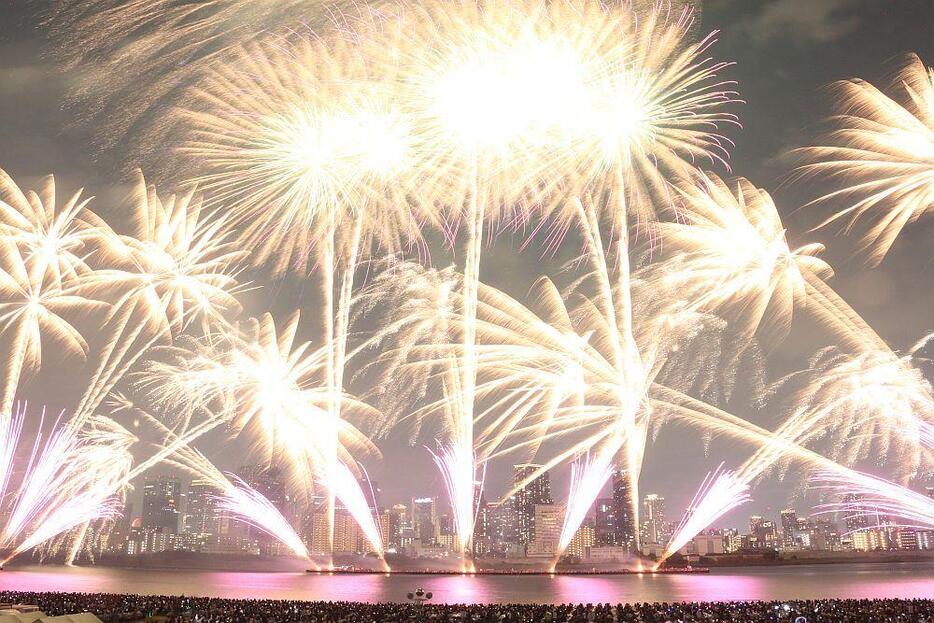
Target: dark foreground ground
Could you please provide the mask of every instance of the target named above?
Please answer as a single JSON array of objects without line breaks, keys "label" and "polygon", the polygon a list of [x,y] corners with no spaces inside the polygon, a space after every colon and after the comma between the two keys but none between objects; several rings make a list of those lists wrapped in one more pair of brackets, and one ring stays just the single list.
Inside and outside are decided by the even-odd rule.
[{"label": "dark foreground ground", "polygon": [[141,621],[149,619],[174,622],[191,621],[209,623],[295,623],[303,622],[336,623],[565,623],[726,623],[934,623],[934,600],[826,600],[779,602],[752,602],[567,605],[422,605],[391,603],[377,604],[263,600],[243,600],[183,597],[0,591],[0,602],[36,604],[50,616],[91,611],[104,621]]}]

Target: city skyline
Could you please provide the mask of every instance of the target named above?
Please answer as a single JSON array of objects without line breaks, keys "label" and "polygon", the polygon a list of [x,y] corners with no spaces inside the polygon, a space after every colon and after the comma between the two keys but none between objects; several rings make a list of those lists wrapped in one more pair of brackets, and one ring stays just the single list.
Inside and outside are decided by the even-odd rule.
[{"label": "city skyline", "polygon": [[[291,555],[276,539],[237,521],[210,502],[218,492],[209,482],[192,479],[186,491],[179,478],[164,476],[145,480],[141,513],[134,517],[132,503],[127,501],[126,515],[116,521],[104,551],[132,555],[176,550],[216,554]],[[775,514],[750,514],[742,526],[710,526],[678,550],[684,556],[702,556],[759,551],[798,552],[899,550],[904,551],[934,550],[934,530],[905,528],[879,514],[862,511],[860,494],[840,495],[849,510],[798,515],[798,509],[786,508]],[[473,555],[476,559],[547,560],[556,552],[564,506],[551,500],[548,471],[499,505],[481,504]],[[408,504],[380,502],[378,487],[370,510],[376,515],[388,552],[418,559],[448,559],[456,556],[451,512],[439,509],[439,496],[413,496]],[[631,522],[617,514],[629,504],[619,487],[609,487],[617,496],[598,499],[568,550],[568,555],[584,560],[622,562],[635,553]],[[247,483],[263,492],[288,517],[295,521],[311,552],[321,552],[325,546],[325,533],[314,527],[324,520],[319,509],[303,519],[294,518],[302,510],[287,499],[286,487],[277,474],[249,465],[238,471]],[[642,554],[652,558],[660,556],[685,512],[667,515],[665,496],[648,492],[643,496]],[[368,553],[368,544],[346,509],[339,509],[336,552],[346,555]],[[533,466],[522,464],[513,467],[517,479]],[[927,487],[924,494],[934,500],[934,487]]]}]

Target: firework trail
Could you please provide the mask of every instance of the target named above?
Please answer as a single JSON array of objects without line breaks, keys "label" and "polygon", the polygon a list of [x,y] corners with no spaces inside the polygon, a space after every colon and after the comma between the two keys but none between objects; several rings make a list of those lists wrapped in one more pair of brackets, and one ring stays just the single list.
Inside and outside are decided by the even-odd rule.
[{"label": "firework trail", "polygon": [[666,559],[686,545],[691,539],[718,518],[735,508],[750,501],[749,486],[736,478],[732,472],[724,470],[722,462],[716,470],[707,474],[670,540],[666,546],[666,550],[656,568]]},{"label": "firework trail", "polygon": [[798,168],[801,176],[833,182],[836,189],[815,199],[808,205],[844,202],[846,206],[823,221],[819,227],[845,221],[847,233],[862,221],[871,221],[859,240],[859,249],[871,266],[879,265],[889,251],[903,228],[934,210],[934,95],[934,70],[926,67],[917,55],[911,54],[895,77],[888,93],[862,80],[846,80],[833,85],[837,98],[838,113],[830,120],[834,129],[824,137],[824,144],[796,150],[806,162]]},{"label": "firework trail", "polygon": [[855,496],[858,501],[840,501],[823,505],[818,509],[818,513],[843,513],[848,516],[884,516],[896,519],[901,526],[928,530],[934,527],[934,500],[927,496],[881,478],[858,472],[843,474],[833,472],[819,471],[812,478],[813,486],[819,490],[843,496]]},{"label": "firework trail", "polygon": [[[7,552],[3,563],[63,533],[95,519],[114,517],[116,510],[115,502],[120,492],[122,479],[130,469],[132,457],[129,451],[136,438],[110,420],[97,417],[90,419],[82,430],[58,418],[46,436],[41,431],[45,419],[44,412],[20,483],[8,496],[8,518],[0,535],[0,548]],[[14,419],[19,432],[27,409],[23,403]]]}]

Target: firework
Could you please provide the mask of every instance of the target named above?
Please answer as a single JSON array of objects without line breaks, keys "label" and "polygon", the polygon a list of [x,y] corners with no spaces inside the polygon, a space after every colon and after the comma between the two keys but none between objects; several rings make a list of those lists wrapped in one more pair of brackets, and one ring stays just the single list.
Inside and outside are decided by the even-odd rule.
[{"label": "firework", "polygon": [[759,331],[768,342],[784,337],[791,325],[793,312],[805,302],[809,278],[826,279],[834,272],[818,255],[824,248],[815,243],[791,250],[786,240],[786,233],[774,203],[768,193],[741,178],[732,186],[713,174],[695,173],[693,183],[679,184],[678,221],[658,223],[663,243],[678,253],[671,260],[657,264],[659,284],[684,299],[698,311],[717,313],[731,320],[750,336]]},{"label": "firework", "polygon": [[46,283],[53,287],[66,288],[75,284],[92,269],[87,265],[87,257],[113,241],[114,234],[107,224],[87,208],[91,198],[82,198],[82,191],[77,191],[62,205],[57,204],[56,184],[53,176],[46,176],[41,182],[37,191],[22,191],[5,171],[0,170],[0,239],[4,244],[13,245],[21,254],[29,276],[33,282]]},{"label": "firework", "polygon": [[819,513],[842,513],[850,517],[883,516],[893,518],[902,526],[927,530],[934,528],[934,501],[929,497],[880,478],[858,472],[846,474],[823,471],[815,474],[811,479],[818,490],[842,496],[840,501],[822,505],[818,510]]},{"label": "firework", "polygon": [[360,9],[356,2],[337,0],[259,0],[198,0],[194,3],[181,0],[93,0],[89,3],[72,0],[57,0],[45,14],[44,25],[71,79],[70,101],[80,120],[100,129],[94,136],[99,148],[120,151],[111,155],[121,162],[139,162],[174,170],[162,156],[162,148],[175,137],[165,122],[167,112],[185,101],[188,86],[207,76],[215,66],[231,57],[240,45],[269,34],[305,30],[318,34],[341,28]]},{"label": "firework", "polygon": [[929,468],[931,460],[934,401],[931,386],[921,371],[911,365],[910,357],[894,358],[885,353],[871,352],[853,355],[825,349],[813,357],[805,374],[805,384],[791,399],[793,413],[783,426],[803,444],[807,441],[822,442],[828,446],[827,454],[848,466],[870,458],[882,463],[889,458],[895,459],[893,467],[906,480]]},{"label": "firework", "polygon": [[[136,438],[110,420],[97,417],[90,419],[82,430],[58,417],[47,435],[37,434],[20,483],[9,495],[9,516],[0,535],[0,545],[7,553],[4,562],[61,534],[92,520],[113,517],[116,513],[115,499],[121,490],[121,484],[132,463],[132,456],[129,451]],[[15,418],[20,424],[27,407],[23,404],[20,412]],[[44,411],[39,423],[40,432],[44,419]]]},{"label": "firework", "polygon": [[202,200],[193,192],[160,198],[153,186],[147,185],[141,172],[136,171],[132,200],[132,229],[129,235],[120,236],[109,252],[115,257],[113,267],[95,270],[85,281],[82,291],[94,296],[107,296],[117,299],[103,331],[103,343],[97,353],[97,367],[76,411],[78,420],[92,414],[115,385],[152,346],[181,334],[197,321],[205,334],[226,325],[230,317],[240,312],[240,305],[235,296],[240,289],[236,278],[243,253],[234,249],[223,216],[204,213]]},{"label": "firework", "polygon": [[[310,343],[296,343],[300,314],[295,313],[282,323],[275,323],[270,314],[251,321],[240,330],[212,336],[194,344],[192,349],[173,348],[167,361],[153,362],[147,366],[140,384],[162,411],[177,412],[187,426],[194,410],[208,413],[204,428],[224,423],[234,434],[244,435],[253,441],[255,454],[268,466],[277,458],[283,460],[291,475],[293,489],[307,497],[318,487],[339,499],[350,511],[378,554],[382,551],[378,528],[353,473],[363,455],[379,453],[366,436],[351,424],[350,418],[366,421],[374,410],[345,394],[341,394],[341,417],[329,408],[332,398],[326,383],[328,348],[312,349]],[[333,519],[334,505],[329,503],[329,518]]]},{"label": "firework", "polygon": [[834,129],[826,136],[822,145],[797,150],[807,162],[798,169],[804,176],[830,180],[837,189],[815,199],[812,204],[842,203],[846,206],[822,222],[819,227],[848,220],[847,232],[864,220],[870,222],[860,237],[859,247],[870,265],[876,265],[882,261],[905,226],[934,211],[934,71],[924,65],[920,58],[912,53],[898,73],[887,93],[862,80],[846,80],[833,85],[838,101],[838,113],[831,119]]},{"label": "firework", "polygon": [[87,342],[69,320],[69,316],[108,308],[106,304],[90,300],[62,289],[61,285],[45,281],[42,275],[31,274],[25,259],[15,247],[0,245],[0,331],[10,340],[5,364],[2,399],[0,403],[0,419],[10,418],[17,388],[24,371],[34,371],[40,367],[42,358],[42,342],[48,340],[61,347],[62,355],[84,358],[88,352]]},{"label": "firework", "polygon": [[[734,189],[714,175],[696,174],[696,184],[681,186],[680,222],[659,224],[667,244],[678,252],[670,261],[659,263],[652,279],[674,297],[683,299],[690,308],[724,315],[748,334],[759,332],[771,343],[788,332],[794,311],[804,308],[823,324],[841,343],[851,361],[831,372],[827,365],[816,366],[814,393],[835,386],[839,393],[861,403],[862,408],[849,414],[830,406],[824,415],[835,414],[839,439],[848,438],[857,452],[872,442],[866,437],[852,438],[853,426],[865,425],[861,430],[871,437],[880,431],[874,427],[884,422],[886,429],[882,447],[886,450],[892,437],[900,436],[915,448],[905,456],[909,471],[918,465],[919,430],[928,426],[932,390],[907,358],[899,357],[854,310],[823,281],[833,270],[816,256],[823,248],[819,245],[807,245],[793,251],[787,244],[781,220],[769,195],[741,178]],[[892,398],[899,407],[886,419],[880,417],[885,409],[873,396]],[[813,434],[827,429],[804,424],[800,428]],[[799,423],[815,415],[812,411],[809,416],[799,415]],[[832,425],[834,418],[827,418],[825,425]],[[854,388],[866,389],[850,395]],[[812,396],[803,399],[813,404]]]},{"label": "firework", "polygon": [[[521,225],[562,210],[576,194],[587,199],[591,220],[582,226],[590,232],[602,216],[614,224],[612,236],[618,243],[619,281],[628,281],[628,197],[655,195],[664,165],[682,158],[712,157],[723,148],[715,126],[733,118],[717,108],[733,97],[715,77],[723,65],[705,58],[713,36],[691,44],[687,40],[693,17],[689,10],[668,12],[660,7],[607,6],[596,3],[488,2],[432,5],[392,24],[388,36],[376,39],[390,68],[387,73],[399,84],[416,133],[421,187],[418,197],[430,207],[443,209],[449,223],[466,227],[462,311],[467,320],[461,332],[463,350],[457,368],[460,378],[448,386],[457,390],[460,435],[443,455],[470,462],[474,454],[473,414],[477,376],[476,324],[482,242],[501,225]],[[463,479],[456,489],[467,492],[478,477],[474,463],[446,471]],[[580,213],[572,209],[568,218],[558,218],[558,237]],[[466,551],[472,531],[470,524],[459,538]],[[605,203],[597,200],[608,188],[613,198]],[[472,517],[471,509],[458,509],[454,515]]]},{"label": "firework", "polygon": [[659,559],[663,561],[679,550],[698,533],[724,514],[750,500],[748,484],[737,479],[732,472],[723,470],[723,463],[714,472],[708,473],[667,545],[664,553]]}]

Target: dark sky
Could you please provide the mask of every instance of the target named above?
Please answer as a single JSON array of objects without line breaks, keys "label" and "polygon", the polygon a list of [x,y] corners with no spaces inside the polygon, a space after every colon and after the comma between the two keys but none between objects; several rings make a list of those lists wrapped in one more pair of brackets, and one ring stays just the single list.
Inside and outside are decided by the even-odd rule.
[{"label": "dark sky", "polygon": [[[808,143],[817,123],[830,112],[830,100],[822,87],[835,80],[859,76],[881,86],[902,55],[916,51],[927,64],[934,63],[934,0],[709,0],[702,5],[701,31],[720,30],[715,56],[737,62],[728,75],[737,80],[744,104],[739,111],[744,129],[731,133],[737,143],[732,156],[733,171],[772,192],[784,216],[792,244],[818,239],[829,244],[827,258],[838,271],[833,286],[896,348],[904,348],[934,328],[934,268],[930,251],[934,225],[931,218],[914,225],[901,237],[881,267],[870,271],[851,258],[852,241],[807,232],[817,221],[807,210],[792,214],[815,190],[787,183],[788,162],[781,157],[788,149]],[[96,128],[73,123],[75,111],[63,106],[70,76],[59,71],[49,52],[51,42],[34,17],[46,4],[40,1],[0,0],[0,166],[26,187],[39,176],[53,172],[68,191],[83,186],[99,198],[99,206],[113,205],[121,190],[123,163],[111,153],[99,157],[91,143]],[[649,449],[642,489],[667,496],[670,510],[680,512],[699,482],[699,476],[725,459],[728,466],[743,461],[744,451],[716,441],[706,457],[695,435],[665,431]],[[410,449],[400,438],[383,442],[384,461],[370,470],[390,502],[440,490],[440,480],[422,448]],[[534,249],[520,254],[504,238],[484,257],[484,280],[520,297],[541,272],[553,270],[557,262],[542,262]],[[750,513],[776,511],[785,505],[794,486],[772,479],[754,492],[755,501],[733,515],[728,523],[738,523]],[[812,330],[800,326],[775,354],[772,363],[776,372],[799,366],[816,341]],[[206,447],[223,468],[237,467],[232,447],[214,440]],[[59,386],[73,375],[31,389],[47,403],[56,404]],[[503,485],[502,466],[493,469],[490,488],[497,493]],[[294,299],[301,297],[280,287],[275,292]],[[807,510],[807,502],[797,502],[800,511]],[[559,496],[564,494],[564,480],[560,478]],[[435,257],[436,265],[449,260]]]}]

